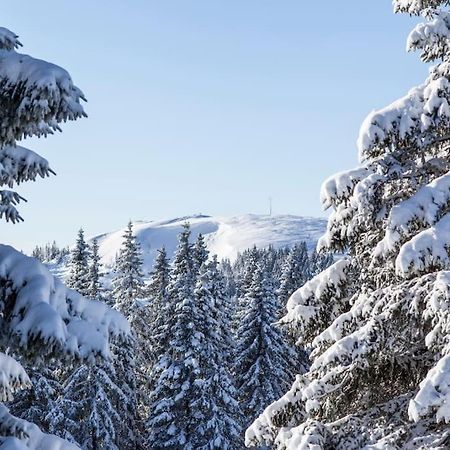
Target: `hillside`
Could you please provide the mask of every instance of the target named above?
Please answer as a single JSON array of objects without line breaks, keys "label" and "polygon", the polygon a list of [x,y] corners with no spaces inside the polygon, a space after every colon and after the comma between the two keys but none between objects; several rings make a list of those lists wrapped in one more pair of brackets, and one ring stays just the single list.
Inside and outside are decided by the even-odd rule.
[{"label": "hillside", "polygon": [[[164,246],[170,258],[177,247],[177,237],[185,223],[190,223],[193,242],[201,232],[204,235],[209,251],[220,259],[229,258],[232,262],[239,253],[255,245],[259,248],[265,248],[271,245],[277,248],[293,245],[298,242],[306,241],[309,251],[314,248],[320,236],[325,232],[326,224],[326,219],[285,215],[270,216],[266,215],[247,214],[239,216],[227,217],[221,217],[200,215],[183,217],[165,221],[138,221],[133,223],[133,229],[142,250],[145,276],[152,270],[157,250]],[[125,228],[92,237],[87,241],[91,244],[94,239],[98,240],[102,265],[107,269],[112,267],[122,243]],[[63,280],[68,276],[67,267],[68,257],[65,257],[61,263],[50,262],[46,263],[51,272]]]}]

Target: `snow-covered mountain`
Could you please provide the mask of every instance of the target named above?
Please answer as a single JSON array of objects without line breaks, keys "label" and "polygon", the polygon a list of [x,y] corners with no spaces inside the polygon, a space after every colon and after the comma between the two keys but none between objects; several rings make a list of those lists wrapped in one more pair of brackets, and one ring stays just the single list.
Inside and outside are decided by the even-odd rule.
[{"label": "snow-covered mountain", "polygon": [[[133,229],[143,253],[145,271],[151,270],[158,249],[164,246],[169,256],[175,251],[177,244],[177,235],[181,232],[183,225],[188,222],[191,227],[193,240],[201,233],[204,235],[210,252],[217,255],[219,259],[227,258],[234,260],[238,253],[255,245],[262,248],[272,245],[276,247],[291,246],[298,241],[306,241],[310,250],[314,247],[319,237],[324,233],[326,225],[326,219],[283,215],[272,216],[250,214],[241,216],[227,217],[222,217],[198,215],[185,217],[164,221],[140,221],[133,223]],[[103,234],[95,237],[98,241],[101,261],[106,267],[111,267],[121,246],[125,228],[116,231]]]}]

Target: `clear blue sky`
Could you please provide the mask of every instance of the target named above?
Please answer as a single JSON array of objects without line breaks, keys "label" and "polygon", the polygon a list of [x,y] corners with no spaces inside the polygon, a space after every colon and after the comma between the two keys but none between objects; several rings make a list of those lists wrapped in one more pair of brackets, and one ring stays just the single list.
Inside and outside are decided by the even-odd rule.
[{"label": "clear blue sky", "polygon": [[80,225],[90,235],[122,227],[128,220],[169,218],[199,212],[217,215],[267,212],[269,195],[274,199],[274,212],[318,216],[323,214],[318,198],[321,183],[328,175],[357,165],[356,137],[365,114],[394,100],[425,79],[428,70],[415,55],[405,53],[406,37],[415,19],[392,14],[391,1],[356,0],[313,2],[294,0],[116,0],[38,1],[26,0],[2,4],[2,25],[18,33],[24,46],[22,51],[65,67],[88,98],[86,108],[89,118],[65,125],[63,132],[45,139],[29,140],[24,144],[47,157],[58,176],[23,186],[20,191],[30,202],[21,209],[26,222],[16,226],[0,223],[3,240],[25,250],[54,239],[63,244],[71,243]]}]

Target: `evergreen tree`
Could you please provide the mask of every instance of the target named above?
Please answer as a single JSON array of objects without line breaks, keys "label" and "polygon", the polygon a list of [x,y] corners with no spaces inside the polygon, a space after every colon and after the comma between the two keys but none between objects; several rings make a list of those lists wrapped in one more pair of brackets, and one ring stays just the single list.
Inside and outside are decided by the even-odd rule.
[{"label": "evergreen tree", "polygon": [[305,447],[358,449],[362,448],[425,449],[449,447],[450,325],[450,256],[449,214],[450,194],[450,65],[450,17],[447,0],[393,0],[396,11],[423,15],[426,22],[416,25],[408,40],[408,49],[420,51],[425,62],[436,61],[423,85],[409,91],[407,95],[379,111],[372,112],[363,123],[358,140],[360,167],[336,175],[325,181],[320,194],[324,207],[333,209],[325,236],[319,241],[319,249],[347,254],[345,258],[338,261],[307,283],[291,297],[284,321],[304,344],[310,346],[312,363],[309,371],[295,382],[290,391],[259,417],[247,432],[247,444],[265,443],[282,448]]},{"label": "evergreen tree", "polygon": [[225,285],[225,290],[227,297],[231,299],[235,297],[237,288],[236,289],[236,284],[235,277],[232,266],[229,259],[225,259],[220,262],[220,271],[224,279]]},{"label": "evergreen tree", "polygon": [[90,262],[88,280],[89,280],[89,284],[87,296],[92,299],[100,299],[102,295],[102,290],[101,277],[102,277],[98,243],[97,239],[94,239],[92,245],[90,255]]},{"label": "evergreen tree", "polygon": [[189,241],[190,233],[189,225],[186,224],[183,231],[180,235],[177,251],[175,255],[168,289],[170,298],[170,312],[167,316],[169,320],[170,339],[165,353],[160,356],[153,370],[153,376],[156,382],[152,395],[148,425],[149,429],[149,447],[153,449],[195,449],[195,430],[200,426],[204,418],[200,411],[191,409],[198,388],[198,384],[202,382],[199,360],[199,354],[202,337],[201,329],[202,323],[201,311],[194,295],[195,273],[192,246]]},{"label": "evergreen tree", "polygon": [[[2,319],[2,332],[0,362],[0,381],[1,401],[11,400],[13,392],[30,386],[30,380],[23,365],[47,367],[55,360],[77,358],[83,360],[106,357],[109,352],[109,334],[123,338],[127,335],[128,327],[123,317],[115,311],[84,299],[81,295],[64,287],[37,259],[28,257],[6,245],[0,245],[0,315]],[[68,72],[56,65],[16,52],[21,45],[16,34],[4,28],[0,28],[1,69],[0,98],[2,103],[0,126],[0,186],[6,186],[11,189],[0,191],[0,217],[13,223],[23,220],[17,208],[23,198],[15,191],[11,190],[18,184],[54,174],[46,160],[29,149],[17,145],[16,141],[33,136],[44,137],[60,129],[60,123],[86,116],[80,102],[85,99],[82,93],[73,83]],[[13,416],[2,402],[0,409],[1,448],[26,448],[30,450],[57,448],[63,450],[73,450],[74,446],[54,436],[45,434],[34,424]],[[52,386],[42,386],[43,395],[52,392]],[[38,396],[39,388],[32,394]],[[28,411],[35,417],[35,411]]]},{"label": "evergreen tree", "polygon": [[68,286],[83,295],[88,296],[89,292],[89,267],[88,263],[89,253],[89,248],[84,238],[84,232],[82,228],[80,228],[77,238],[75,246],[71,253],[69,267],[69,271]]},{"label": "evergreen tree", "polygon": [[[119,388],[118,384],[123,384],[123,379],[117,379],[116,371],[111,361],[106,361],[102,366],[88,365],[84,364],[73,368],[59,371],[63,384],[59,397],[52,403],[45,416],[49,426],[49,431],[78,444],[85,450],[110,449],[134,449],[134,442],[122,412],[134,399],[134,390],[130,390],[128,383]],[[87,280],[85,280],[86,271],[72,270],[71,277],[73,285],[80,286],[82,282],[87,281],[88,288],[85,294],[93,299],[99,300],[101,291],[98,243],[94,240],[92,250],[89,254],[90,264],[87,271]],[[80,237],[77,247],[83,249],[84,240]],[[112,346],[116,354],[120,354],[117,344]],[[122,368],[124,362],[118,358],[116,364]],[[129,343],[124,343],[125,347],[129,348]],[[88,254],[85,248],[84,253]],[[80,255],[81,251],[75,254]]]},{"label": "evergreen tree", "polygon": [[274,325],[277,319],[279,308],[270,273],[264,267],[263,262],[258,262],[254,271],[251,283],[244,296],[245,303],[237,334],[237,346],[234,368],[239,397],[244,416],[248,420],[260,414],[267,405],[280,396],[293,380],[293,375],[295,356],[288,343],[284,341],[282,332]]},{"label": "evergreen tree", "polygon": [[195,449],[220,449],[229,450],[242,448],[241,423],[242,419],[239,405],[236,399],[237,395],[230,370],[234,344],[231,334],[231,321],[230,306],[225,293],[224,281],[218,270],[218,264],[215,256],[209,263],[205,263],[201,268],[195,292],[203,320],[203,325],[201,331],[203,336],[199,362],[204,378],[202,383],[197,386],[198,392],[191,406],[192,410],[199,411],[203,418],[195,432]]},{"label": "evergreen tree", "polygon": [[193,251],[193,257],[194,271],[198,274],[202,265],[208,260],[209,253],[205,241],[204,236],[200,233],[196,241]]},{"label": "evergreen tree", "polygon": [[128,398],[116,382],[114,369],[111,363],[107,362],[104,366],[97,366],[83,365],[72,372],[65,382],[61,394],[48,414],[47,419],[50,424],[50,431],[72,442],[78,443],[85,450],[95,450],[106,449],[113,450],[134,448],[127,434],[121,435],[123,426],[122,407],[127,404]]},{"label": "evergreen tree", "polygon": [[136,299],[141,298],[145,295],[142,268],[142,259],[139,245],[133,233],[133,226],[130,220],[123,236],[124,240],[118,255],[114,269],[115,273],[113,281],[113,295],[117,309],[118,309],[127,316],[130,315]]},{"label": "evergreen tree", "polygon": [[306,244],[307,243],[303,242],[295,245],[290,251],[284,263],[281,278],[280,287],[277,292],[280,305],[284,309],[290,296],[310,278],[310,267]]},{"label": "evergreen tree", "polygon": [[59,378],[60,373],[57,369],[45,367],[29,368],[28,371],[32,384],[29,389],[25,389],[17,394],[12,402],[8,405],[13,414],[23,419],[33,423],[39,426],[39,428],[47,432],[49,431],[50,421],[47,416],[54,406],[55,402],[61,393],[62,387]]},{"label": "evergreen tree", "polygon": [[148,289],[151,313],[151,328],[150,343],[147,347],[151,352],[148,356],[153,366],[166,349],[170,338],[170,331],[169,327],[171,310],[169,302],[170,301],[168,292],[169,280],[169,263],[164,246],[158,252]]},{"label": "evergreen tree", "polygon": [[134,337],[134,342],[126,346],[117,346],[113,349],[116,357],[115,364],[115,370],[122,389],[128,401],[122,413],[124,428],[123,434],[127,437],[130,447],[138,444],[137,440],[145,439],[145,436],[137,436],[137,430],[140,429],[140,434],[144,433],[143,422],[143,416],[147,410],[147,373],[150,362],[146,359],[149,335],[151,337],[151,323],[149,305],[140,301],[145,295],[145,290],[142,271],[142,261],[140,247],[133,233],[133,228],[130,220],[124,235],[124,239],[116,261],[113,282],[113,296],[116,308],[123,313],[130,323]]}]

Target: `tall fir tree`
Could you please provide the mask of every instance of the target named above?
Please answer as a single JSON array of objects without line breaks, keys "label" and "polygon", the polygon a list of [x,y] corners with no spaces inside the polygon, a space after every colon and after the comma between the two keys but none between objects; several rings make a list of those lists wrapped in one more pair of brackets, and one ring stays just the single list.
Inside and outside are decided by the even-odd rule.
[{"label": "tall fir tree", "polygon": [[294,245],[287,256],[283,265],[280,286],[277,292],[280,305],[284,312],[288,298],[308,280],[311,278],[311,273],[310,262],[307,250],[306,243],[302,241],[302,243]]},{"label": "tall fir tree", "polygon": [[94,450],[107,449],[111,450],[134,449],[133,441],[127,431],[122,413],[123,407],[129,400],[115,378],[115,372],[111,362],[106,362],[103,366],[83,365],[72,371],[65,381],[60,395],[53,405],[52,409],[45,415],[50,425],[49,431],[81,446],[82,450]]},{"label": "tall fir tree", "polygon": [[148,292],[151,312],[151,329],[150,344],[147,348],[152,352],[148,356],[153,366],[166,349],[170,338],[170,329],[169,329],[171,309],[170,300],[168,291],[170,270],[169,261],[164,247],[158,251],[148,288]]},{"label": "tall fir tree", "polygon": [[200,233],[198,236],[193,249],[193,257],[194,271],[198,274],[203,264],[207,262],[209,254],[206,244],[204,236]]},{"label": "tall fir tree", "polygon": [[234,370],[239,397],[244,416],[248,421],[260,414],[268,404],[277,399],[292,382],[296,356],[291,347],[285,340],[282,332],[275,324],[279,310],[279,307],[270,272],[265,268],[263,262],[259,261],[253,271],[252,281],[246,290],[244,297],[244,305],[237,332],[237,345]]},{"label": "tall fir tree", "polygon": [[219,272],[217,260],[214,256],[211,261],[202,265],[196,286],[195,294],[203,319],[201,331],[202,337],[199,362],[203,377],[202,383],[196,386],[198,391],[191,405],[192,410],[202,416],[203,420],[199,422],[195,434],[195,449],[210,449],[237,450],[243,447],[242,424],[242,417],[239,404],[236,399],[237,395],[230,369],[234,348],[234,344],[231,334],[231,318],[229,300],[226,296],[223,278]]},{"label": "tall fir tree", "polygon": [[[115,311],[86,299],[72,290],[68,289],[43,266],[37,259],[28,257],[8,245],[0,245],[0,313],[2,320],[2,336],[0,350],[0,421],[1,447],[32,450],[45,449],[75,450],[74,446],[57,437],[43,433],[37,425],[13,416],[2,402],[12,399],[14,392],[30,386],[30,379],[22,365],[48,367],[57,359],[68,361],[72,359],[89,360],[96,357],[105,358],[108,354],[110,335],[126,338],[128,326],[122,316]],[[0,99],[2,104],[0,126],[0,186],[9,188],[0,190],[0,218],[13,223],[23,220],[18,210],[18,204],[24,199],[15,191],[16,185],[55,174],[46,160],[31,150],[17,145],[17,141],[30,137],[45,137],[60,129],[60,124],[69,120],[75,120],[86,115],[81,104],[84,97],[82,91],[75,86],[68,72],[57,65],[17,52],[21,44],[16,34],[5,28],[0,28]],[[41,392],[50,394],[53,389],[46,385]]]},{"label": "tall fir tree", "polygon": [[84,238],[84,232],[81,227],[78,233],[76,243],[71,252],[69,266],[69,277],[67,282],[68,286],[83,295],[88,296],[90,287],[89,284],[89,247]]},{"label": "tall fir tree", "polygon": [[156,381],[151,400],[150,415],[148,422],[149,434],[148,446],[153,449],[195,449],[194,431],[199,427],[203,420],[203,416],[199,410],[192,410],[192,405],[198,386],[201,370],[199,363],[199,353],[202,337],[201,328],[202,316],[194,294],[195,280],[195,272],[192,245],[189,241],[191,232],[187,223],[179,237],[179,242],[171,272],[171,278],[168,289],[170,298],[170,308],[169,321],[170,339],[165,353],[160,356],[153,370],[154,377]]},{"label": "tall fir tree", "polygon": [[148,304],[140,302],[146,294],[142,270],[142,258],[139,244],[133,234],[133,226],[130,220],[124,233],[122,246],[117,257],[114,269],[113,288],[112,295],[117,309],[125,315],[131,326],[134,337],[133,344],[126,346],[114,347],[115,358],[115,369],[123,391],[128,399],[124,409],[124,423],[128,431],[130,442],[137,446],[145,440],[144,416],[147,411],[147,378],[146,373],[150,364],[146,357],[147,352],[142,349],[148,347],[148,340],[151,333],[151,322]]},{"label": "tall fir tree", "polygon": [[141,298],[145,296],[145,292],[142,269],[142,258],[139,244],[133,234],[133,225],[130,220],[123,236],[123,242],[115,263],[114,271],[115,275],[112,282],[113,288],[112,294],[117,308],[126,316],[130,315],[136,299]]},{"label": "tall fir tree", "polygon": [[312,364],[308,372],[297,379],[289,391],[263,413],[247,432],[247,444],[267,443],[283,449],[295,446],[346,449],[377,448],[402,449],[449,449],[450,395],[450,308],[450,233],[450,40],[450,14],[447,0],[394,0],[395,11],[422,15],[424,22],[417,24],[408,39],[408,50],[419,50],[425,62],[436,61],[425,83],[409,91],[407,95],[378,111],[373,111],[362,124],[358,141],[360,167],[330,177],[322,186],[321,199],[325,208],[332,208],[325,236],[319,242],[319,248],[346,255],[306,284],[291,297],[284,321],[303,344],[310,347]]},{"label": "tall fir tree", "polygon": [[99,251],[99,247],[97,239],[94,239],[92,243],[90,254],[90,261],[88,278],[89,282],[87,296],[90,298],[99,300],[102,296],[102,292],[103,292],[101,280],[102,276],[100,258]]}]

